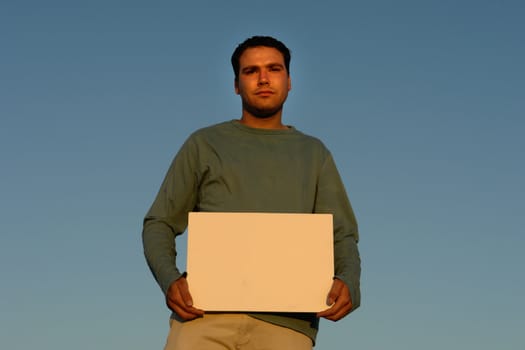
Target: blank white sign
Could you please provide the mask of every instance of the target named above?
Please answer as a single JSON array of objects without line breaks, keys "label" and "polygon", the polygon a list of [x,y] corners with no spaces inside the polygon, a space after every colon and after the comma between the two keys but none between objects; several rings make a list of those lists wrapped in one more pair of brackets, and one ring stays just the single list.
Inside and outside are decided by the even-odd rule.
[{"label": "blank white sign", "polygon": [[226,213],[192,212],[189,216],[187,266],[189,289],[196,307],[206,311],[317,312],[327,308],[326,298],[332,284],[334,271],[333,248],[333,220],[331,214],[250,213]]}]

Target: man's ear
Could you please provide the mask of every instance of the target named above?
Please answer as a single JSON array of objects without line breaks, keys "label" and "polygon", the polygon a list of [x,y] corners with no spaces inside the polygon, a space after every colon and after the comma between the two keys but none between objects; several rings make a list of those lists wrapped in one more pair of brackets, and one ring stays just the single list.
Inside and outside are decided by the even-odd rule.
[{"label": "man's ear", "polygon": [[239,93],[238,80],[236,79],[234,79],[234,90],[237,95],[239,95]]},{"label": "man's ear", "polygon": [[289,92],[292,88],[291,78],[292,77],[288,76],[288,90]]}]

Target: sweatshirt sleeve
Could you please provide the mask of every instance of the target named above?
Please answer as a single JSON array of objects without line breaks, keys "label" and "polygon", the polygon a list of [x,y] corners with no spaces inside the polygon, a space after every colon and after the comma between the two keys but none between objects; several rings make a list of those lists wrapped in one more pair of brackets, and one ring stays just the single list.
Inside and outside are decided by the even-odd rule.
[{"label": "sweatshirt sleeve", "polygon": [[198,155],[196,143],[190,138],[185,143],[175,157],[166,175],[158,193],[152,205],[144,219],[142,235],[144,253],[149,267],[161,289],[165,295],[172,282],[182,276],[181,272],[176,268],[176,252],[175,237],[183,233],[187,226],[189,212],[193,210],[196,204],[197,191],[199,178],[198,173]]},{"label": "sweatshirt sleeve", "polygon": [[355,216],[338,171],[331,155],[329,154],[322,167],[319,177],[315,208],[315,212],[324,213],[332,213],[334,222],[334,261],[335,277],[343,281],[349,288],[352,300],[352,311],[359,307],[361,301],[360,286],[361,262],[357,244],[359,240],[358,228]]}]

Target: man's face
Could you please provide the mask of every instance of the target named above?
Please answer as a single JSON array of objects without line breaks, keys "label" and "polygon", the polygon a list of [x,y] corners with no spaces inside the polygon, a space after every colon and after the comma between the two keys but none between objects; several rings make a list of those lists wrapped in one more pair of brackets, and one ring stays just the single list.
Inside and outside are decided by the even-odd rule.
[{"label": "man's face", "polygon": [[241,96],[242,102],[243,110],[258,118],[266,118],[271,117],[280,112],[284,103],[291,88],[291,81],[285,66],[283,55],[275,48],[261,46],[246,49],[240,57],[239,62],[240,63],[238,81],[235,82],[235,92]]}]

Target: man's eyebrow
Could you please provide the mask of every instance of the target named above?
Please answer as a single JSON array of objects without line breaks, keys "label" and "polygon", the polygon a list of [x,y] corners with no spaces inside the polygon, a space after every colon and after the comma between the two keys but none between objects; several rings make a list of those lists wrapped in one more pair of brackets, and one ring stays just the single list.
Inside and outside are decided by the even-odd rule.
[{"label": "man's eyebrow", "polygon": [[266,65],[265,66],[265,67],[270,68],[283,68],[284,70],[284,66],[283,64],[278,62],[273,62],[275,63],[270,63]]},{"label": "man's eyebrow", "polygon": [[260,67],[256,65],[250,65],[248,66],[242,67],[242,69],[240,70],[244,71],[248,70],[257,69]]},{"label": "man's eyebrow", "polygon": [[241,70],[243,71],[247,70],[258,69],[261,67],[271,68],[272,67],[277,67],[284,68],[284,66],[282,63],[274,62],[273,63],[269,63],[262,66],[256,65],[249,65],[244,67],[243,66]]}]

